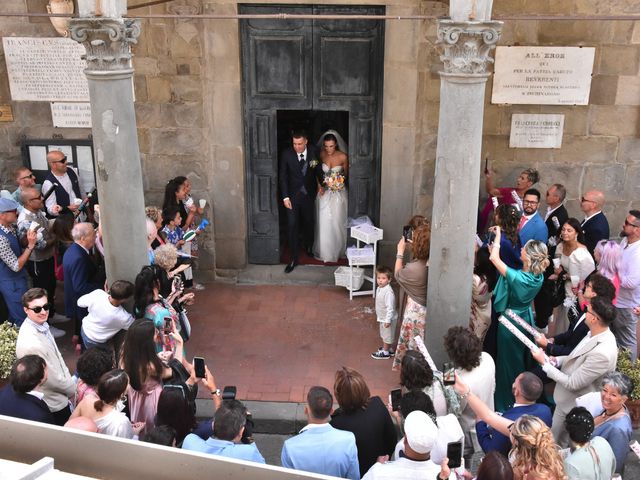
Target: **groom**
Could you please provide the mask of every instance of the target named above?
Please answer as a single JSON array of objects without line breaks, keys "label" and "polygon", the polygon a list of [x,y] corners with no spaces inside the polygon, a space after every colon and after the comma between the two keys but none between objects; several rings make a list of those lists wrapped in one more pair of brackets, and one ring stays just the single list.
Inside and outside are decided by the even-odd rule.
[{"label": "groom", "polygon": [[305,248],[310,255],[314,239],[314,203],[318,188],[317,183],[321,170],[318,152],[314,145],[308,144],[307,134],[302,131],[294,131],[292,135],[292,147],[284,150],[281,155],[279,169],[279,175],[280,187],[284,205],[287,210],[287,226],[291,261],[285,268],[285,273],[290,273],[298,265],[299,237],[300,230],[302,230]]}]

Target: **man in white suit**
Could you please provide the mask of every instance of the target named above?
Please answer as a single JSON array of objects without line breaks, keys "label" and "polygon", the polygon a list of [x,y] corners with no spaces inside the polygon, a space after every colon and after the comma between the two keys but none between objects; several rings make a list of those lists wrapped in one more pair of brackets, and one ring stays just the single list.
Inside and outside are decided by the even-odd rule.
[{"label": "man in white suit", "polygon": [[544,350],[540,349],[532,352],[534,359],[540,363],[547,376],[556,382],[554,397],[556,405],[552,423],[552,430],[557,443],[562,447],[568,446],[568,437],[564,424],[565,415],[575,406],[576,398],[587,393],[598,391],[600,387],[602,378],[606,373],[615,370],[618,350],[615,338],[609,327],[616,315],[616,310],[609,299],[602,297],[595,297],[587,307],[585,322],[590,331],[568,356],[545,358]]}]

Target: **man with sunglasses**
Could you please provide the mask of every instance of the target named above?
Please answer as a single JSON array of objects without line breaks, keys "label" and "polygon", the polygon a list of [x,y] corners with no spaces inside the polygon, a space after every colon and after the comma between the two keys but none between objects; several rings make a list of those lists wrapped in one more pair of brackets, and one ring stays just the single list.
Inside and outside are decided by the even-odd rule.
[{"label": "man with sunglasses", "polygon": [[16,355],[18,359],[26,355],[37,355],[44,359],[47,365],[48,376],[46,382],[39,388],[44,395],[43,399],[49,408],[54,418],[55,423],[62,426],[69,419],[71,412],[68,399],[74,395],[76,386],[74,381],[50,331],[47,321],[50,304],[45,290],[41,288],[32,288],[25,293],[22,298],[23,312],[27,316],[19,331],[16,347]]},{"label": "man with sunglasses", "polygon": [[[28,273],[32,280],[32,286],[46,289],[52,307],[49,311],[49,323],[63,323],[69,320],[65,316],[55,314],[55,294],[56,286],[54,252],[55,244],[55,237],[51,230],[51,224],[44,211],[44,202],[40,191],[34,188],[29,187],[22,190],[22,200],[24,208],[18,217],[18,237],[24,240],[28,231],[35,228],[38,233],[35,248],[26,265]],[[55,339],[65,335],[65,331],[52,326],[51,331]]]},{"label": "man with sunglasses", "polygon": [[[49,215],[54,217],[75,212],[79,207],[78,199],[82,201],[82,196],[79,181],[75,171],[67,166],[67,158],[65,154],[58,150],[52,150],[47,155],[47,161],[50,168],[42,187],[42,192],[48,192],[51,187],[55,187],[54,193],[49,196],[46,201],[46,208]],[[60,211],[56,212],[56,204],[61,207]]]},{"label": "man with sunglasses", "polygon": [[586,217],[581,224],[585,238],[585,245],[593,257],[596,244],[601,240],[609,238],[610,231],[608,221],[602,210],[605,202],[605,198],[603,192],[595,190],[585,192],[581,198],[580,208]]},{"label": "man with sunglasses", "polygon": [[12,194],[12,198],[20,205],[19,209],[19,213],[21,213],[23,205],[21,198],[22,192],[27,188],[31,188],[35,186],[35,176],[29,168],[25,167],[21,167],[16,169],[14,173],[14,178],[16,183],[18,187]]},{"label": "man with sunglasses", "polygon": [[24,318],[24,314],[21,303],[21,297],[28,289],[25,265],[35,247],[37,235],[35,231],[30,231],[26,233],[27,247],[23,249],[19,242],[14,226],[16,224],[18,204],[10,199],[0,197],[0,292],[6,304],[9,315],[9,321],[20,326]]},{"label": "man with sunglasses", "polygon": [[620,235],[622,239],[620,243],[622,250],[619,275],[620,279],[620,286],[616,302],[617,315],[612,325],[612,330],[620,347],[631,349],[632,360],[637,359],[637,343],[636,330],[639,317],[634,309],[640,305],[640,210],[631,210],[626,217]]}]

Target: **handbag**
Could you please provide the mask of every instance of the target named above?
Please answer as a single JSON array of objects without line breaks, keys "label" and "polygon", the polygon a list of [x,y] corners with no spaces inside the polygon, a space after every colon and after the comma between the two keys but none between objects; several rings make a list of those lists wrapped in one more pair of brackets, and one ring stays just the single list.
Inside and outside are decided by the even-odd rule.
[{"label": "handbag", "polygon": [[566,278],[566,272],[562,271],[558,276],[558,277],[554,282],[551,287],[551,296],[552,304],[554,308],[562,305],[565,299],[566,295],[565,282]]},{"label": "handbag", "polygon": [[63,264],[59,263],[58,258],[58,251],[57,246],[54,250],[54,255],[53,253],[54,261],[54,272],[56,280],[60,281],[64,281],[64,275]]}]

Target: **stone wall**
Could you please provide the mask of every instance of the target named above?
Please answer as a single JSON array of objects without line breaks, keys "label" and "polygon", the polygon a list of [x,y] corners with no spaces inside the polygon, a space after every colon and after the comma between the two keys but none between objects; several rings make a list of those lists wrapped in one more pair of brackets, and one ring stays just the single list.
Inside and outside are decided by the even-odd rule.
[{"label": "stone wall", "polygon": [[[176,175],[186,175],[192,180],[194,197],[208,199],[206,215],[214,223],[201,240],[200,265],[202,273],[225,275],[246,265],[246,217],[239,33],[237,20],[148,19],[142,21],[142,33],[134,51],[136,109],[147,204],[161,204],[165,181]],[[640,21],[561,21],[506,20],[500,45],[581,45],[597,47],[590,105],[577,107],[490,105],[491,81],[487,85],[483,151],[490,155],[498,184],[511,185],[519,170],[532,165],[542,171],[541,191],[554,182],[565,183],[569,192],[568,208],[573,215],[580,216],[577,200],[585,189],[602,188],[609,198],[606,208],[614,234],[631,204],[637,207],[640,181],[640,142],[638,135],[638,116],[640,112]],[[436,44],[436,21],[403,20],[386,22],[382,152],[381,223],[386,239],[382,245],[382,262],[391,263],[402,225],[412,213],[430,214],[438,119],[441,62]],[[20,164],[19,137],[46,138],[58,133],[67,138],[86,138],[90,130],[53,129],[48,102],[11,102],[4,60],[0,55],[0,103],[12,104],[15,120],[11,123],[0,123],[0,184],[11,185],[10,172]],[[564,113],[566,127],[561,150],[509,149],[510,117],[513,113]],[[606,15],[640,13],[638,0],[560,2],[524,0],[495,0],[494,15],[565,14]],[[170,3],[132,11],[139,14],[166,13],[237,13],[237,3],[220,0],[176,0]],[[47,18],[0,17],[2,36],[56,36]],[[389,15],[444,15],[448,8],[439,1],[391,0],[384,2]],[[18,0],[0,3],[0,12],[45,12],[46,0]],[[352,0],[330,2],[338,4],[363,4]]]},{"label": "stone wall", "polygon": [[[627,211],[640,205],[640,152],[639,127],[640,105],[640,22],[626,21],[564,21],[506,20],[499,45],[596,46],[596,53],[589,106],[491,105],[492,78],[488,82],[485,99],[483,152],[491,158],[497,185],[512,185],[520,171],[528,167],[536,167],[541,173],[540,189],[543,195],[549,185],[560,182],[568,188],[567,207],[571,215],[581,219],[579,200],[583,192],[590,189],[603,189],[607,199],[605,210],[610,222],[612,236],[618,234]],[[418,117],[417,149],[422,159],[414,183],[417,187],[413,198],[416,211],[430,212],[440,81],[438,73],[440,67],[435,40],[435,26],[428,21],[427,34],[421,39],[420,86],[416,103],[422,107],[422,115]],[[640,13],[640,3],[634,0],[567,2],[544,2],[524,0],[495,0],[494,17],[510,15],[631,15]],[[510,118],[513,113],[548,113],[565,115],[562,149],[509,149]]]}]

